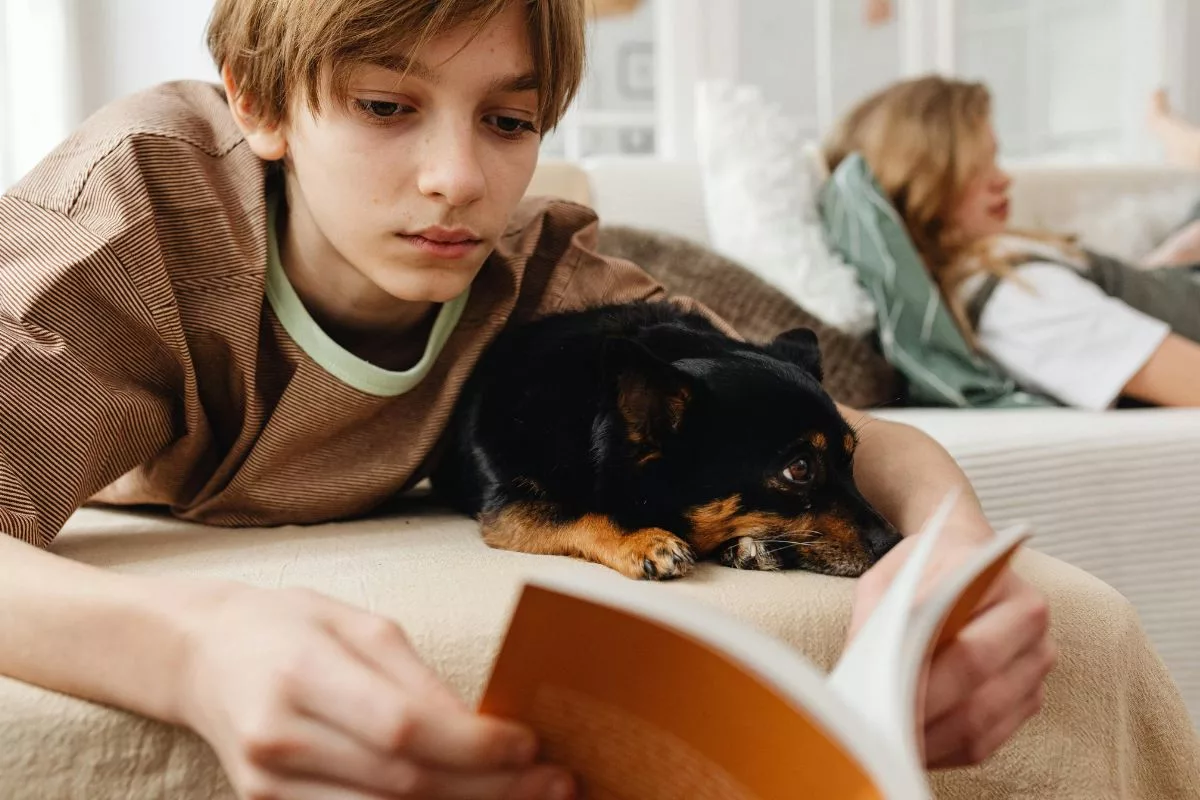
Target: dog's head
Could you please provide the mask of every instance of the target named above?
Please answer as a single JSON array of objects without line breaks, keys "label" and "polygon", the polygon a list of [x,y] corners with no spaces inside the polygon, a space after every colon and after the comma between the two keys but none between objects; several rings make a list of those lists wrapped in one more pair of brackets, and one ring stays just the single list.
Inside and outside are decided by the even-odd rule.
[{"label": "dog's head", "polygon": [[642,343],[629,340],[611,340],[605,361],[616,380],[616,408],[636,484],[630,487],[644,503],[676,521],[671,529],[682,529],[699,557],[713,557],[730,566],[751,569],[802,569],[841,576],[859,576],[900,540],[896,530],[860,495],[853,478],[853,460],[858,438],[821,386],[821,362],[816,336],[805,328],[783,334],[763,348],[714,336],[684,346],[670,338]]}]

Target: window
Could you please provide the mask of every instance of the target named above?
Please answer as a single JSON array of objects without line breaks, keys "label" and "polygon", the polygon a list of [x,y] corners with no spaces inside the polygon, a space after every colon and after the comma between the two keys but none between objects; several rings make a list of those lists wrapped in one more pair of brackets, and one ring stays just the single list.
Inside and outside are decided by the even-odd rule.
[{"label": "window", "polygon": [[954,23],[957,72],[965,77],[983,80],[993,89],[996,127],[1006,153],[1012,157],[1087,160],[1135,159],[1145,155],[1143,125],[1150,92],[1164,79],[1157,19],[1154,2],[1135,0],[961,0]]},{"label": "window", "polygon": [[588,71],[579,96],[557,130],[549,136],[542,147],[546,155],[574,160],[599,154],[652,155],[656,152],[655,75],[655,37],[654,0],[643,0],[632,13],[601,18],[590,23],[588,37]]},{"label": "window", "polygon": [[79,72],[71,43],[73,30],[70,0],[0,0],[0,184],[5,188],[30,169],[56,145],[68,136],[79,120],[76,76]]},{"label": "window", "polygon": [[[864,0],[644,0],[631,14],[592,21],[589,71],[582,94],[560,128],[545,142],[545,154],[572,159],[609,154],[688,158],[692,151],[692,94],[697,80],[721,79],[758,85],[812,137],[818,137],[847,107],[869,92],[899,78],[934,71],[985,81],[993,91],[997,127],[1006,157],[1066,160],[1137,160],[1155,153],[1143,127],[1150,91],[1165,83],[1186,111],[1187,28],[1200,28],[1200,10],[1185,0],[893,0],[894,18],[880,25],[867,24]],[[1200,81],[1190,86],[1200,100]]]}]

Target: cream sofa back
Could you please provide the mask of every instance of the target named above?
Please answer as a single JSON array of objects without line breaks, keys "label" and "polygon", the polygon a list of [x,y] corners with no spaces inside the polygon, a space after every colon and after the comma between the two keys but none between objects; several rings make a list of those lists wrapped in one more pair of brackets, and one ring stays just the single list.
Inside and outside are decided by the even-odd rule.
[{"label": "cream sofa back", "polygon": [[550,194],[592,206],[597,210],[603,223],[638,226],[680,235],[702,243],[708,242],[701,173],[696,163],[630,158],[596,158],[577,164],[559,161],[542,162],[529,189],[529,194]]},{"label": "cream sofa back", "polygon": [[[1116,255],[1132,257],[1145,250],[1176,224],[1200,196],[1200,173],[1155,166],[1108,166],[1084,167],[1020,166],[1012,168],[1012,224],[1017,227],[1040,228],[1080,234],[1086,244]],[[542,163],[529,190],[531,194],[551,194],[594,206],[604,223],[631,225],[667,231],[705,244],[709,241],[700,168],[693,162],[609,157],[589,159],[579,164],[557,161]]]}]

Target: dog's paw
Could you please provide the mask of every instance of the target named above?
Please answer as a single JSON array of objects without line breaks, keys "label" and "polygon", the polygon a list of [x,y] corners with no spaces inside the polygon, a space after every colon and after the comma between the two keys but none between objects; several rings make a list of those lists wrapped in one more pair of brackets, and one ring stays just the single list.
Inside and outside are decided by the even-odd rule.
[{"label": "dog's paw", "polygon": [[691,572],[695,562],[693,551],[688,543],[663,529],[649,528],[631,533],[624,537],[622,565],[620,571],[633,579],[664,580],[682,577]]}]

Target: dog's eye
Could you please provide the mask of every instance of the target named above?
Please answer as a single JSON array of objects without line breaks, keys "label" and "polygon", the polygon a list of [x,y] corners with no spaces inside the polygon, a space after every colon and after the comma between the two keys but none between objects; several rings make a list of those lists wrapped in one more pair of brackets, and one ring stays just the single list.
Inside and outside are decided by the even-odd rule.
[{"label": "dog's eye", "polygon": [[789,483],[798,486],[805,486],[812,482],[814,476],[814,472],[808,459],[802,458],[791,463],[783,472],[783,478]]}]

